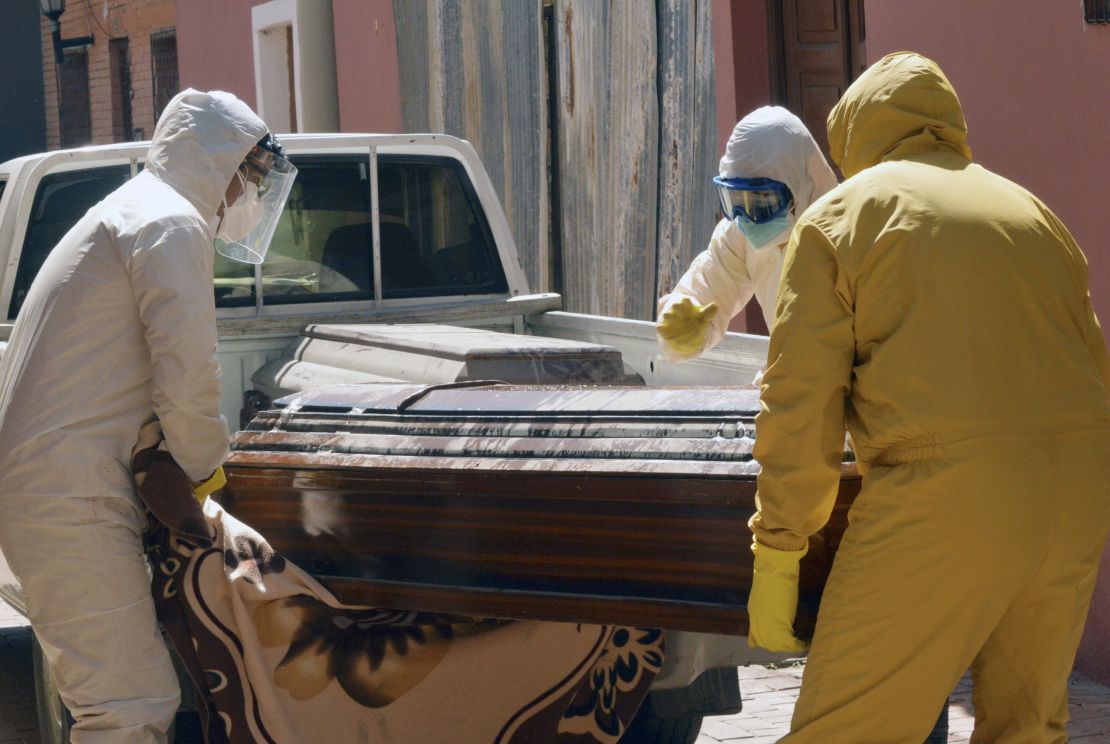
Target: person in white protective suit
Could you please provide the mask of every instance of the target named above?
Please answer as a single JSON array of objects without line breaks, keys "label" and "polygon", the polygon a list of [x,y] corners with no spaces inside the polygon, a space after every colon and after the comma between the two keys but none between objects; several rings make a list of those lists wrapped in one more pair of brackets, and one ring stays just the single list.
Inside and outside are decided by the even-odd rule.
[{"label": "person in white protective suit", "polygon": [[74,716],[73,743],[164,742],[181,694],[168,652],[157,627],[141,540],[144,521],[128,466],[140,429],[158,419],[171,454],[193,481],[206,482],[218,471],[228,451],[229,432],[219,407],[220,390],[213,288],[213,242],[227,257],[260,263],[296,173],[260,118],[230,93],[186,90],[169,102],[156,128],[143,171],[95,206],[60,240],[37,276],[15,324],[0,370],[0,547],[21,584],[31,622],[64,702]]},{"label": "person in white protective suit", "polygon": [[769,329],[772,321],[783,259],[783,251],[794,223],[810,204],[837,184],[836,177],[806,126],[794,115],[782,107],[760,107],[743,118],[733,130],[720,163],[719,175],[715,180],[724,216],[714,231],[706,250],[697,256],[671,293],[659,299],[657,329],[660,351],[669,361],[682,361],[696,357],[722,340],[732,318],[756,296]]}]

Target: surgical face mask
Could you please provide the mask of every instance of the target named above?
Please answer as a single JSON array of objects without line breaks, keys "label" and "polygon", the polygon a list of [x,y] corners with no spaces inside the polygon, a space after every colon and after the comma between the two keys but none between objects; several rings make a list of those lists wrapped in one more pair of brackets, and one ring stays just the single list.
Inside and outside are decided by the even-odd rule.
[{"label": "surgical face mask", "polygon": [[773,242],[775,238],[787,232],[792,228],[794,221],[792,210],[788,210],[765,222],[759,223],[754,223],[738,215],[734,220],[735,224],[743,233],[753,248],[759,249]]},{"label": "surgical face mask", "polygon": [[233,242],[240,241],[258,225],[263,216],[263,209],[258,190],[258,185],[244,177],[241,172],[237,170],[236,174],[240,181],[240,194],[231,205],[227,205],[225,200],[223,215],[215,236],[227,242]]}]

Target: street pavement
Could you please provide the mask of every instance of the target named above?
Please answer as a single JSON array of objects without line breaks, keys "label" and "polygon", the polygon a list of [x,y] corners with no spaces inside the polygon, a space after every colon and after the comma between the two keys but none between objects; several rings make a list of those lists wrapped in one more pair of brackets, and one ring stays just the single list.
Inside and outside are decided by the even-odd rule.
[{"label": "street pavement", "polygon": [[[744,710],[736,715],[706,718],[696,744],[770,744],[788,733],[791,715],[800,687],[804,664],[797,663],[775,668],[757,666],[741,667],[739,671]],[[1070,720],[1068,730],[1070,741],[1076,744],[1110,744],[1110,688],[1074,677],[1069,682]],[[965,675],[950,698],[949,717],[949,744],[968,742],[974,723],[970,678]]]}]

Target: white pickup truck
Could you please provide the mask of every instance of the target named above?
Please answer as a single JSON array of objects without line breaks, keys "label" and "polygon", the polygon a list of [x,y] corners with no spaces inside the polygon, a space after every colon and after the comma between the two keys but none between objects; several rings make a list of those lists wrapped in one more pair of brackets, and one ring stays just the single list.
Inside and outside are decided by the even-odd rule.
[{"label": "white pickup truck", "polygon": [[[559,295],[531,293],[519,263],[513,236],[493,187],[477,155],[467,142],[445,135],[378,135],[308,134],[281,138],[299,172],[265,263],[256,267],[217,260],[214,282],[225,416],[242,428],[276,398],[329,384],[392,382],[435,384],[492,378],[525,384],[596,384],[610,386],[734,386],[746,384],[765,363],[767,338],[732,333],[699,360],[681,365],[667,363],[657,353],[653,323],[561,312]],[[57,241],[92,205],[142,169],[147,145],[129,143],[31,155],[0,164],[0,311],[0,353],[38,268]],[[656,741],[694,741],[702,715],[730,713],[740,709],[734,667],[768,659],[735,635],[680,631],[668,632],[666,666],[652,687],[653,713],[660,718]],[[40,686],[40,712],[59,720],[57,699],[45,677]],[[0,592],[13,607],[22,607],[18,587],[6,586]],[[44,740],[65,734],[49,721]]]}]

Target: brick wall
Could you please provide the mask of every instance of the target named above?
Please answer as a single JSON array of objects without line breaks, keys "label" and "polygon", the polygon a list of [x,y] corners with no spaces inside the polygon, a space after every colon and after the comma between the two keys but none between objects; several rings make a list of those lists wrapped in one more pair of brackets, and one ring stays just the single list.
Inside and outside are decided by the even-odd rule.
[{"label": "brick wall", "polygon": [[[120,75],[113,69],[109,39],[124,37],[128,39],[131,117],[132,128],[143,130],[140,137],[150,138],[159,112],[155,111],[150,40],[151,34],[175,28],[175,0],[69,0],[66,11],[61,17],[62,39],[90,35],[94,37],[94,44],[85,48],[88,55],[89,109],[91,126],[89,144],[101,144],[133,138],[129,133],[121,131],[121,106]],[[49,20],[41,20],[47,136],[47,147],[55,149],[61,146],[58,89]]]}]

